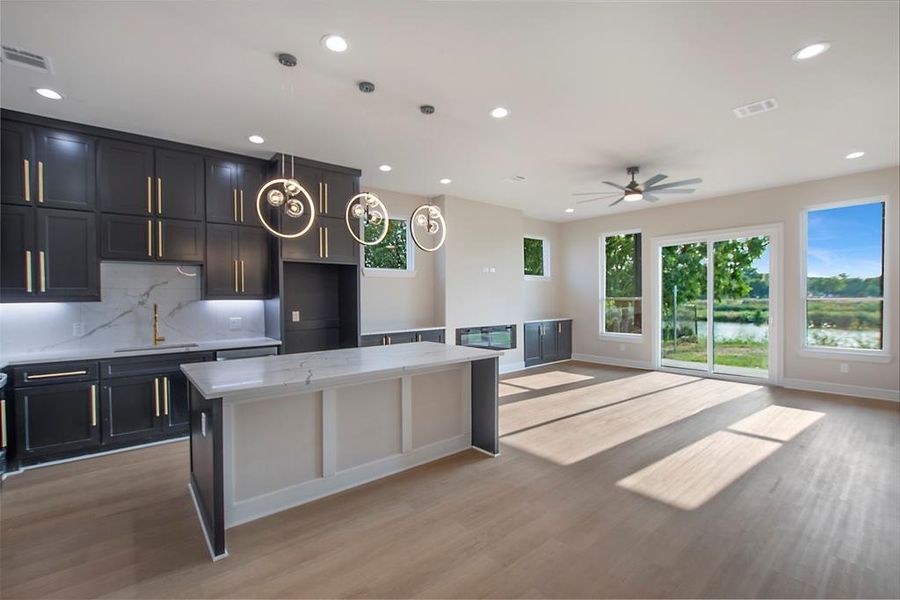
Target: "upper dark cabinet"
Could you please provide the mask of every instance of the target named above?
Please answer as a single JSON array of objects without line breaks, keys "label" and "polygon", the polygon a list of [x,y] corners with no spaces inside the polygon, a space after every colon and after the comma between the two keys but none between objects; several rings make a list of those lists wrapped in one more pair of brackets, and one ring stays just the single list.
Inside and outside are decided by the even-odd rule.
[{"label": "upper dark cabinet", "polygon": [[0,202],[7,204],[31,204],[36,200],[32,194],[34,187],[34,170],[36,166],[34,159],[34,138],[33,130],[30,126],[16,122],[3,120],[2,125],[0,151]]},{"label": "upper dark cabinet", "polygon": [[36,190],[31,190],[36,205],[55,208],[63,208],[83,210],[93,210],[95,205],[96,185],[96,141],[93,137],[77,133],[65,132],[49,129],[39,128],[35,130]]},{"label": "upper dark cabinet", "polygon": [[269,234],[263,229],[220,224],[208,224],[207,229],[207,260],[205,266],[206,298],[269,298],[271,273],[272,269]]},{"label": "upper dark cabinet", "polygon": [[154,152],[152,147],[123,141],[103,139],[98,144],[98,194],[101,211],[137,215],[151,215],[155,213],[154,198]]},{"label": "upper dark cabinet", "polygon": [[196,220],[202,220],[204,213],[204,170],[203,157],[197,154],[163,149],[157,149],[155,153],[156,163],[156,203],[157,215],[169,218]]},{"label": "upper dark cabinet", "polygon": [[261,226],[256,209],[256,195],[263,182],[263,174],[261,166],[220,159],[206,158],[206,217],[209,222]]},{"label": "upper dark cabinet", "polygon": [[323,206],[321,211],[325,216],[344,218],[346,205],[350,199],[359,192],[359,181],[358,177],[348,174],[329,171],[323,171]]},{"label": "upper dark cabinet", "polygon": [[344,220],[330,217],[318,216],[312,228],[304,235],[296,238],[282,239],[282,259],[290,261],[302,261],[325,262],[344,264],[357,264],[359,259],[359,245],[352,237],[346,227]]},{"label": "upper dark cabinet", "polygon": [[0,207],[0,299],[11,302],[27,300],[35,291],[34,278],[36,225],[35,227],[36,211],[30,207],[5,205]]},{"label": "upper dark cabinet", "polygon": [[158,260],[180,262],[199,263],[203,262],[205,247],[205,227],[199,222],[174,219],[157,219],[155,225],[157,229],[156,250],[156,256]]}]

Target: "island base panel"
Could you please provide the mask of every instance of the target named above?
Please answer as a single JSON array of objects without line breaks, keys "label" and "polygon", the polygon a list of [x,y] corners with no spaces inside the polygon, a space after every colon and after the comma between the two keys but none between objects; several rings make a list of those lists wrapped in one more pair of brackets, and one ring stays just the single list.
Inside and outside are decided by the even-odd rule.
[{"label": "island base panel", "polygon": [[191,384],[190,394],[191,433],[190,438],[190,456],[191,466],[190,489],[212,557],[216,559],[226,556],[224,501],[222,437],[222,398],[205,399]]},{"label": "island base panel", "polygon": [[489,454],[496,456],[500,454],[499,432],[499,359],[495,357],[486,359],[471,361],[471,406],[472,424],[471,428],[472,446]]}]

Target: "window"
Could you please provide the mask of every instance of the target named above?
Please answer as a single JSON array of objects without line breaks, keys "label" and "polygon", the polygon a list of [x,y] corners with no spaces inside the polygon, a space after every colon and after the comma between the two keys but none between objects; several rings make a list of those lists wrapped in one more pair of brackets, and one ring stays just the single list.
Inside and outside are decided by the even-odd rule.
[{"label": "window", "polygon": [[[400,219],[390,219],[387,234],[382,242],[373,246],[365,246],[364,253],[364,269],[367,274],[380,274],[389,275],[412,274],[414,270],[413,260],[414,256],[413,248],[409,238],[408,224],[406,220]],[[366,223],[364,231],[366,241],[371,241],[377,238],[381,231],[381,225],[373,225]]]},{"label": "window", "polygon": [[884,350],[884,243],[885,201],[862,201],[806,210],[805,347],[815,349],[838,349],[846,351],[879,352]]},{"label": "window", "polygon": [[526,278],[550,278],[549,244],[546,239],[534,236],[528,236],[524,238],[524,274]]},{"label": "window", "polygon": [[601,240],[601,334],[626,335],[640,335],[642,331],[641,236],[640,231],[605,235]]}]

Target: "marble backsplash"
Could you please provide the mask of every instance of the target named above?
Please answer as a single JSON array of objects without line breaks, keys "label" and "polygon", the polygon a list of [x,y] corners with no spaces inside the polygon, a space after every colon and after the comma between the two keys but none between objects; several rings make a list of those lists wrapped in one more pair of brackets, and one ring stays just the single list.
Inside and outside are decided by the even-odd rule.
[{"label": "marble backsplash", "polygon": [[[264,335],[263,302],[258,300],[201,300],[202,290],[200,267],[157,264],[102,262],[101,267],[101,302],[63,303],[0,304],[0,355],[34,352],[63,352],[69,350],[101,350],[152,345],[152,319],[153,303],[158,304],[160,333],[167,338],[165,344],[259,337]],[[230,327],[232,316],[241,319],[237,330]]]}]

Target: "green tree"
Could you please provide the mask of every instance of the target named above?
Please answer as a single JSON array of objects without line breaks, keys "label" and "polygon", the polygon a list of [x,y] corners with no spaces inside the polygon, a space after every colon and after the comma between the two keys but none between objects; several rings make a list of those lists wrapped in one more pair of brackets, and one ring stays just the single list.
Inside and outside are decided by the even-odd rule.
[{"label": "green tree", "polygon": [[524,240],[524,275],[544,276],[544,267],[543,260],[544,256],[543,249],[543,240],[525,237]]},{"label": "green tree", "polygon": [[[383,241],[376,246],[365,246],[364,263],[365,268],[394,269],[407,270],[407,222],[400,219],[390,219],[387,233]],[[370,242],[375,240],[381,232],[383,225],[374,225],[366,223],[364,231],[365,240]]]},{"label": "green tree", "polygon": [[641,233],[611,236],[606,238],[605,246],[606,266],[606,296],[614,298],[632,298],[641,296]]}]

